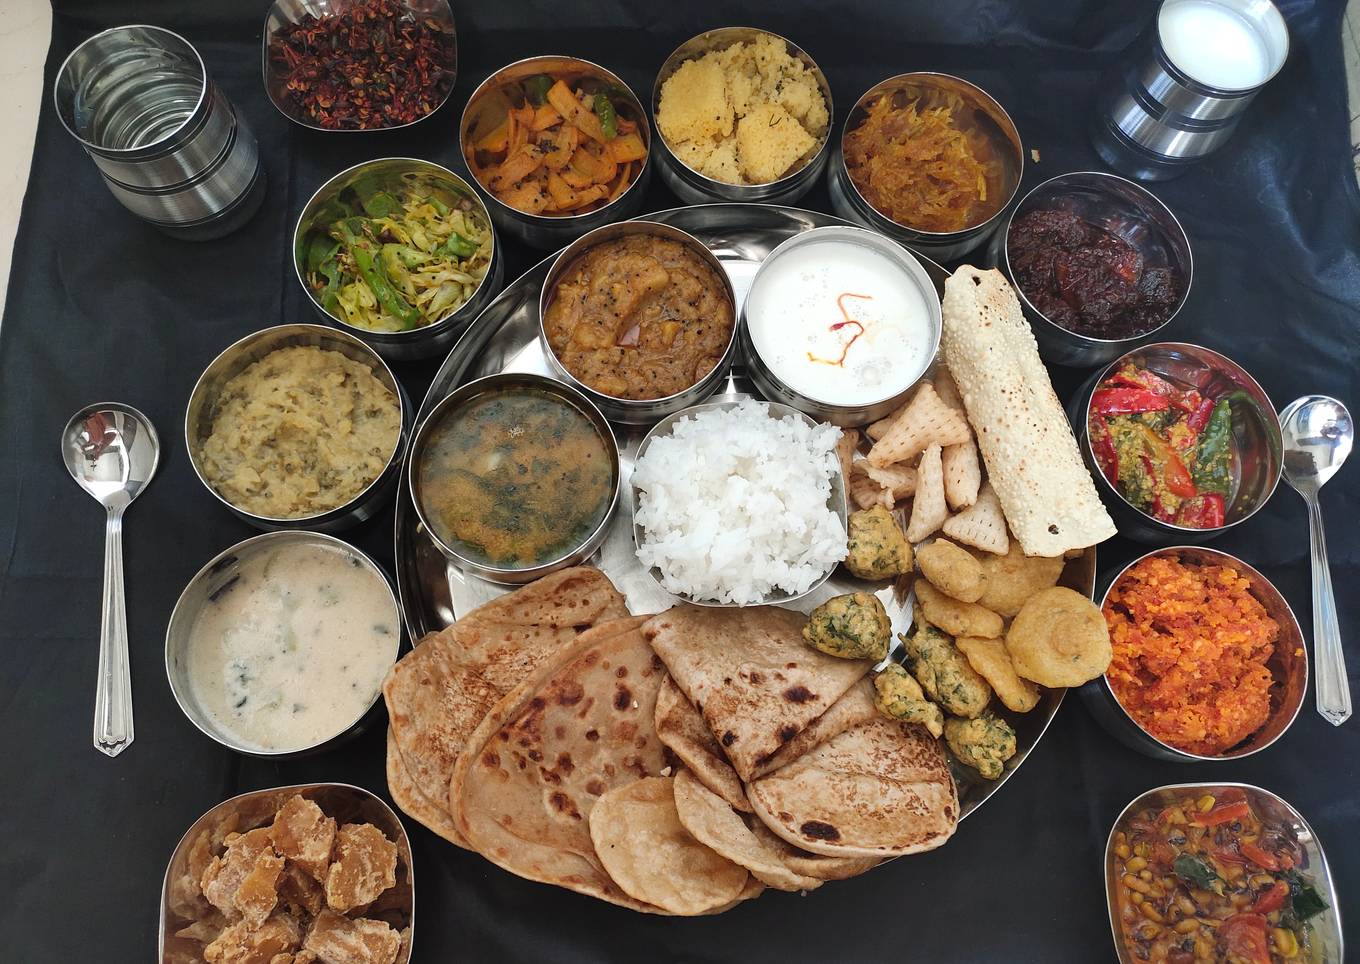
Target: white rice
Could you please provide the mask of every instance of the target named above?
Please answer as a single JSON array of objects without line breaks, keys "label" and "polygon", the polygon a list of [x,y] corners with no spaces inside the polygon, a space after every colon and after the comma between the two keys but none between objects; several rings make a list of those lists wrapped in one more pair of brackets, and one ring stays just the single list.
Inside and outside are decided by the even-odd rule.
[{"label": "white rice", "polygon": [[645,533],[636,555],[645,567],[658,567],[666,590],[692,598],[744,605],[761,602],[774,590],[801,594],[846,556],[847,537],[839,516],[827,506],[833,477],[839,470],[835,447],[840,430],[828,425],[811,426],[798,417],[771,418],[767,404],[747,400],[730,409],[704,412],[676,421],[669,435],[655,437],[633,472],[633,484],[641,491],[635,520]]}]

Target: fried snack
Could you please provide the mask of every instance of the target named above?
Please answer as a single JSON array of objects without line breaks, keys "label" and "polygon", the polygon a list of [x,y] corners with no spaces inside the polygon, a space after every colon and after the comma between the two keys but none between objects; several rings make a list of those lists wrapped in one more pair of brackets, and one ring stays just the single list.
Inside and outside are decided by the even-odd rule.
[{"label": "fried snack", "polygon": [[277,812],[269,831],[274,849],[280,856],[295,863],[319,882],[325,879],[336,831],[336,820],[325,815],[316,803],[297,794],[285,802]]},{"label": "fried snack", "polygon": [[871,593],[858,592],[834,597],[813,610],[802,632],[804,640],[815,649],[832,656],[849,659],[869,659],[877,661],[886,657],[891,639],[891,622],[880,600]]},{"label": "fried snack", "polygon": [[590,836],[595,852],[608,874],[622,890],[635,899],[678,915],[699,915],[715,910],[736,900],[749,880],[748,871],[699,841],[680,822],[672,777],[646,777],[605,792],[596,802],[589,815]]},{"label": "fried snack", "polygon": [[861,470],[860,466],[867,466],[866,462],[861,461],[856,463],[848,482],[851,499],[859,509],[864,510],[879,506],[890,510],[896,503],[891,492]]},{"label": "fried snack", "polygon": [[908,542],[918,543],[939,529],[949,516],[946,503],[945,488],[941,462],[941,445],[932,443],[922,455],[917,471],[918,488],[914,497],[907,532]]},{"label": "fried snack", "polygon": [[938,706],[926,699],[925,694],[917,680],[901,664],[891,663],[873,679],[876,693],[875,706],[886,717],[901,721],[921,724],[935,737],[942,736],[943,714]]},{"label": "fried snack", "polygon": [[857,464],[868,477],[890,492],[893,503],[910,496],[916,491],[918,482],[917,469],[900,463],[882,467],[876,466],[866,460],[862,460]]},{"label": "fried snack", "polygon": [[1064,587],[1054,587],[1036,594],[1020,609],[1006,635],[1006,646],[1016,671],[1021,676],[1048,687],[1076,686],[1105,673],[1113,656],[1106,622],[1099,608],[1086,596]]},{"label": "fried snack", "polygon": [[325,890],[327,905],[336,912],[344,913],[374,900],[383,892],[396,884],[397,847],[373,824],[345,824],[336,832],[332,863],[326,875]]},{"label": "fried snack", "polygon": [[927,696],[944,710],[955,716],[970,718],[981,715],[991,697],[991,687],[972,667],[944,633],[924,619],[918,611],[914,631],[910,636],[900,636],[904,644],[909,668]]},{"label": "fried snack", "polygon": [[865,430],[865,434],[871,441],[876,442],[882,439],[889,429],[902,415],[910,405],[909,399],[888,415],[870,424]]},{"label": "fried snack", "polygon": [[1036,684],[1018,677],[1003,639],[996,638],[958,637],[955,641],[955,645],[969,661],[970,666],[986,680],[1003,704],[1010,710],[1021,713],[1028,712],[1039,703],[1040,693]]},{"label": "fried snack", "polygon": [[744,868],[768,887],[791,892],[811,890],[823,884],[822,880],[793,872],[782,860],[779,846],[766,842],[778,839],[771,834],[763,838],[752,831],[730,805],[710,790],[688,770],[682,770],[675,775],[674,786],[675,805],[680,822],[700,842],[721,856]]},{"label": "fried snack", "polygon": [[1017,748],[1015,732],[1007,722],[990,714],[973,719],[950,719],[945,722],[944,728],[946,741],[958,760],[962,763],[975,769],[985,778],[995,780],[1003,774],[1005,762],[1015,755]]},{"label": "fried snack", "polygon": [[977,501],[982,480],[977,448],[971,440],[967,442],[945,447],[942,454],[942,463],[946,496],[950,509],[957,511],[972,505]]},{"label": "fried snack", "polygon": [[933,443],[943,446],[961,443],[970,440],[971,434],[967,419],[959,412],[944,404],[929,383],[923,383],[906,408],[871,449],[867,457],[871,463],[880,467],[904,461],[924,451]]},{"label": "fried snack", "polygon": [[971,636],[987,638],[999,637],[1003,633],[1004,624],[1002,618],[996,613],[977,604],[960,601],[944,594],[928,581],[919,581],[914,585],[918,601],[927,621],[952,636]]},{"label": "fried snack", "polygon": [[854,459],[854,455],[857,450],[859,441],[859,431],[853,428],[841,428],[835,448],[845,483],[849,487],[852,474]]},{"label": "fried snack", "polygon": [[401,935],[386,923],[371,919],[352,920],[329,911],[323,911],[316,919],[303,944],[304,949],[326,964],[394,964],[401,949]]},{"label": "fried snack", "polygon": [[946,539],[939,538],[916,549],[916,562],[926,580],[934,587],[950,597],[965,603],[977,602],[984,592],[984,578],[982,564],[970,553]]},{"label": "fried snack", "polygon": [[956,541],[988,552],[1000,554],[1007,552],[1010,544],[1005,515],[990,481],[983,484],[974,504],[946,520],[942,527],[943,533]]},{"label": "fried snack", "polygon": [[658,738],[681,762],[692,775],[736,810],[750,812],[750,806],[745,796],[744,786],[698,709],[691,702],[668,674],[657,696],[655,722]]},{"label": "fried snack", "polygon": [[911,546],[889,510],[881,505],[851,513],[848,519],[848,551],[844,564],[851,573],[861,578],[875,580],[886,580],[912,571],[913,561]]},{"label": "fried snack", "polygon": [[937,394],[946,405],[966,415],[966,409],[957,385],[947,366],[941,361],[937,366],[936,370],[931,380]]},{"label": "fried snack", "polygon": [[1026,556],[1018,542],[1011,542],[1009,549],[1003,554],[983,553],[979,560],[983,576],[983,591],[977,602],[1007,618],[1015,616],[1029,599],[1038,593],[1057,584],[1066,563],[1062,557],[1038,557]]}]

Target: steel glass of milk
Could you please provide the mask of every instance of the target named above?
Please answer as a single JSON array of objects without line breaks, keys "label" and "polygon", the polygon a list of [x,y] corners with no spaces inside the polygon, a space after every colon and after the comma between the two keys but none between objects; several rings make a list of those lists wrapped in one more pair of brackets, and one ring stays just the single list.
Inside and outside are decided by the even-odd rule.
[{"label": "steel glass of milk", "polygon": [[1126,174],[1144,180],[1169,180],[1224,146],[1257,92],[1282,69],[1289,51],[1289,33],[1282,14],[1270,0],[1164,0],[1137,55],[1099,105],[1092,133],[1094,145],[1105,161]]}]

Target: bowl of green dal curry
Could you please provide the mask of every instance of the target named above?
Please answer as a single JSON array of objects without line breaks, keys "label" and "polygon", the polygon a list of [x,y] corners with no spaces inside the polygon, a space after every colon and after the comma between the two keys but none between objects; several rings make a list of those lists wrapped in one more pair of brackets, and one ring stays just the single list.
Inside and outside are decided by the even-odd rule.
[{"label": "bowl of green dal curry", "polygon": [[524,373],[502,373],[471,381],[443,399],[416,430],[407,476],[413,504],[423,527],[442,552],[464,571],[497,583],[522,584],[587,560],[603,543],[619,496],[620,472],[618,445],[605,417],[582,393],[546,376]]}]

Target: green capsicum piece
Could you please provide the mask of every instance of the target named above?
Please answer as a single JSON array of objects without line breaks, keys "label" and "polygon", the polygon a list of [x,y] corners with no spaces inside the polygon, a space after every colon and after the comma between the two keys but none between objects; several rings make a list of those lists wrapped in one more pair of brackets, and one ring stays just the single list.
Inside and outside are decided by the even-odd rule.
[{"label": "green capsicum piece", "polygon": [[546,103],[548,90],[552,87],[554,82],[550,77],[541,74],[529,77],[525,80],[524,85],[526,96],[533,105],[538,106]]},{"label": "green capsicum piece", "polygon": [[478,244],[453,232],[438,252],[457,259],[463,259],[471,256],[477,252],[479,248]]},{"label": "green capsicum piece", "polygon": [[594,94],[593,110],[601,122],[602,131],[607,139],[614,139],[618,133],[618,122],[616,110],[612,102],[604,92]]},{"label": "green capsicum piece", "polygon": [[420,312],[406,301],[392,286],[376,261],[369,241],[362,236],[362,218],[349,218],[338,223],[341,240],[354,262],[364,283],[368,286],[383,309],[403,324],[402,330],[409,330],[418,326],[421,320]]},{"label": "green capsicum piece", "polygon": [[1231,489],[1232,429],[1231,403],[1226,397],[1216,403],[1208,421],[1197,443],[1192,479],[1200,493],[1215,493],[1227,497]]}]

